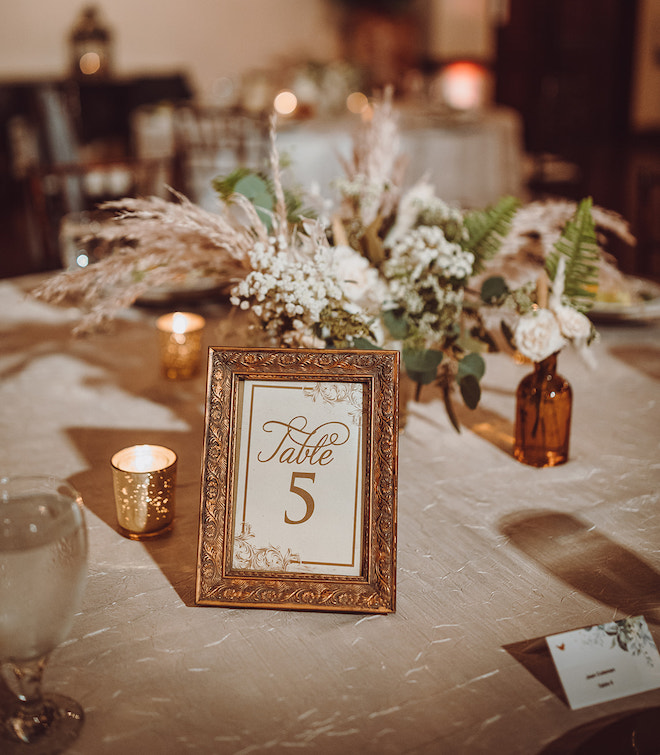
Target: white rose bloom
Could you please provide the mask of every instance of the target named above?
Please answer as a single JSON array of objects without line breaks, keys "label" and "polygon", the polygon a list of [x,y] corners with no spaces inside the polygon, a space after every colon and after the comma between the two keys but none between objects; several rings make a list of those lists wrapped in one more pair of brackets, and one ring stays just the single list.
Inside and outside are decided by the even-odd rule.
[{"label": "white rose bloom", "polygon": [[539,362],[562,348],[566,343],[561,333],[558,321],[553,313],[547,309],[540,309],[532,311],[520,318],[514,332],[514,341],[518,350],[524,355],[535,362]]},{"label": "white rose bloom", "polygon": [[337,246],[331,250],[333,272],[347,299],[362,308],[369,310],[379,310],[385,297],[386,288],[376,269],[371,266],[367,259],[349,246]]},{"label": "white rose bloom", "polygon": [[559,305],[552,308],[559,325],[562,334],[565,338],[579,342],[586,341],[590,334],[591,330],[591,324],[589,319],[584,315],[571,307],[563,305]]}]

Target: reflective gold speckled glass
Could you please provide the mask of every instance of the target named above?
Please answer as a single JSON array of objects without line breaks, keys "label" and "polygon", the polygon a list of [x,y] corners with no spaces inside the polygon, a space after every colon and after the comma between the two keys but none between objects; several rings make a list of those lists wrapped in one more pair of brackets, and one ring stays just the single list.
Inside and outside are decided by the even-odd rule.
[{"label": "reflective gold speckled glass", "polygon": [[197,314],[180,312],[175,312],[159,317],[156,323],[159,334],[160,357],[162,369],[165,376],[170,379],[188,379],[197,374],[199,367],[202,334],[205,324],[204,318]]},{"label": "reflective gold speckled glass", "polygon": [[119,530],[124,536],[138,540],[145,539],[163,534],[171,528],[175,514],[176,454],[170,449],[155,445],[139,445],[123,449],[114,454],[111,461],[116,508]]}]

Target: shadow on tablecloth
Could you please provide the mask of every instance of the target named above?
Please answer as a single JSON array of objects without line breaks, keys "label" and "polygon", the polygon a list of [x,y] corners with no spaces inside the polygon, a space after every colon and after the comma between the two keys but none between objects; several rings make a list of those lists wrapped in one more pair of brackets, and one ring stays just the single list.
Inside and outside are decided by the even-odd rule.
[{"label": "shadow on tablecloth", "polygon": [[550,573],[594,600],[610,606],[623,615],[644,615],[649,623],[660,624],[660,574],[635,554],[599,532],[589,523],[562,512],[532,510],[516,512],[500,520],[499,529],[515,547]]},{"label": "shadow on tablecloth", "polygon": [[87,461],[87,469],[71,477],[70,482],[80,491],[86,506],[121,537],[118,529],[110,463],[111,456],[121,448],[143,443],[161,445],[172,449],[178,456],[174,524],[171,532],[159,537],[134,543],[135,548],[145,548],[186,605],[194,605],[201,481],[201,462],[203,441],[201,421],[189,431],[157,430],[153,428],[67,428],[67,433]]},{"label": "shadow on tablecloth", "polygon": [[648,345],[640,344],[638,345],[624,345],[610,348],[609,351],[614,357],[652,378],[660,381],[660,349]]},{"label": "shadow on tablecloth", "polygon": [[538,755],[611,755],[658,755],[660,751],[660,706],[619,713],[593,721],[571,730],[539,752]]},{"label": "shadow on tablecloth", "polygon": [[[461,398],[453,397],[452,402],[454,415],[461,429],[469,430],[513,458],[514,432],[513,418],[508,418],[480,404],[474,409],[467,408]],[[424,385],[419,398],[411,399],[415,392],[414,386],[409,387],[411,398],[408,408],[427,405],[433,401],[438,402],[443,402],[443,396],[441,388],[436,384]],[[515,397],[515,387],[510,391],[505,392]],[[449,417],[446,417],[446,425],[450,425]],[[404,379],[403,384],[408,383],[410,379]]]},{"label": "shadow on tablecloth", "polygon": [[548,646],[544,636],[503,646],[506,651],[551,692],[564,702],[568,707],[568,702]]}]

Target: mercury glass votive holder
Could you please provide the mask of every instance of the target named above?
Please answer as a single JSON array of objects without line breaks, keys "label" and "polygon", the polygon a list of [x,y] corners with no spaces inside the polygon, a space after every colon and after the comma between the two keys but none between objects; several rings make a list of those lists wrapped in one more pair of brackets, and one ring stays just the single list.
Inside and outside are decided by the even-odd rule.
[{"label": "mercury glass votive holder", "polygon": [[163,534],[171,529],[175,512],[175,491],[177,455],[171,450],[159,445],[137,445],[120,450],[113,455],[111,461],[117,518],[120,533],[130,539],[139,540],[147,539]]},{"label": "mercury glass votive holder", "polygon": [[205,325],[205,319],[198,314],[183,312],[174,312],[159,317],[156,323],[159,334],[160,358],[163,372],[166,377],[173,380],[188,379],[196,375],[199,369],[202,333]]}]

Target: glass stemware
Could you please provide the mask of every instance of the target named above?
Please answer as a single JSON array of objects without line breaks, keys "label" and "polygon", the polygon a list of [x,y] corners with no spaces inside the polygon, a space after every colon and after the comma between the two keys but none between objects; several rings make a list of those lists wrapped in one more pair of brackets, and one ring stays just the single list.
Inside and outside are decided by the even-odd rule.
[{"label": "glass stemware", "polygon": [[87,568],[87,537],[81,495],[66,482],[53,477],[0,477],[0,661],[6,683],[16,696],[15,704],[0,714],[0,753],[59,753],[76,740],[83,723],[83,710],[77,702],[59,694],[41,694],[42,675],[50,653],[68,637],[82,599]]}]

